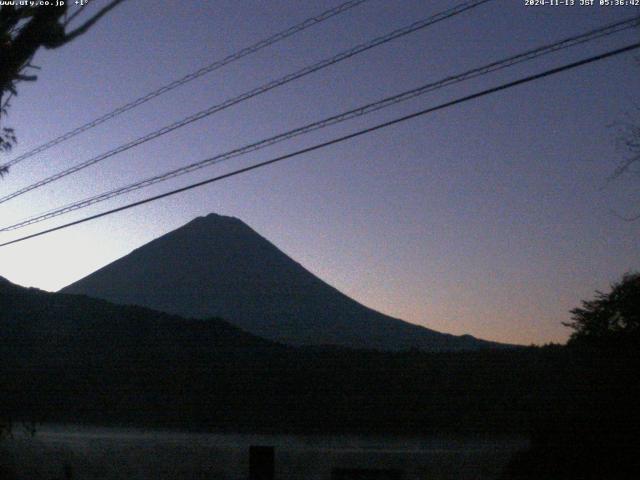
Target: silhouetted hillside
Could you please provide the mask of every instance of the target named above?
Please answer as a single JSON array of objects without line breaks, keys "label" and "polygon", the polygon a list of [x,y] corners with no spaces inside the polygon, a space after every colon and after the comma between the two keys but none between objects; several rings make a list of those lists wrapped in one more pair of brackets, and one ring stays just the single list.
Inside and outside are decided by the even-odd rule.
[{"label": "silhouetted hillside", "polygon": [[441,333],[387,316],[361,305],[316,277],[238,219],[212,214],[197,219],[149,243],[62,290],[66,293],[84,294],[122,304],[139,305],[187,317],[200,318],[216,317],[223,318],[247,331],[265,338],[293,345],[331,345],[388,350],[418,348],[430,351],[462,350],[495,347],[500,344],[479,340],[469,335],[457,336]]},{"label": "silhouetted hillside", "polygon": [[0,282],[0,383],[2,416],[101,424],[134,424],[207,430],[329,432],[520,432],[528,430],[530,412],[537,410],[554,380],[555,367],[563,353],[555,350],[513,349],[441,353],[358,351],[342,348],[291,348],[254,337],[220,320],[190,320],[138,307],[119,306],[84,296],[48,293]]}]

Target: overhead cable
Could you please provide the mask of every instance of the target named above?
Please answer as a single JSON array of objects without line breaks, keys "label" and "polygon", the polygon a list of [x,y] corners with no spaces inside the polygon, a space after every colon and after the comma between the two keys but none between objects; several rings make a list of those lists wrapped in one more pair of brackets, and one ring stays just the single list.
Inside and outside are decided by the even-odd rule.
[{"label": "overhead cable", "polygon": [[487,74],[577,45],[596,40],[640,25],[640,17],[633,18],[618,22],[527,51],[462,73],[444,78],[378,101],[306,125],[253,143],[158,175],[59,207],[28,218],[6,227],[0,228],[0,232],[14,230],[77,210],[131,192],[246,154],[298,136],[374,112],[448,86]]},{"label": "overhead cable", "polygon": [[240,59],[254,53],[289,37],[308,28],[318,24],[330,18],[345,12],[370,0],[351,0],[313,17],[308,18],[302,22],[225,57],[184,76],[117,108],[95,119],[69,131],[14,158],[0,167],[11,167],[27,159],[53,147],[147,102]]},{"label": "overhead cable", "polygon": [[77,172],[130,149],[209,116],[256,96],[330,66],[373,48],[462,13],[468,10],[494,0],[472,0],[457,5],[449,9],[370,41],[359,45],[343,52],[263,85],[166,126],[83,162],[11,193],[0,198],[0,204]]},{"label": "overhead cable", "polygon": [[440,110],[517,86],[534,81],[588,64],[625,53],[640,48],[640,43],[635,43],[608,52],[555,68],[510,82],[463,97],[407,115],[361,130],[284,155],[183,187],[87,217],[0,244],[0,248],[6,246],[44,235],[116,213],[171,196],[276,163],[333,145],[401,123]]}]

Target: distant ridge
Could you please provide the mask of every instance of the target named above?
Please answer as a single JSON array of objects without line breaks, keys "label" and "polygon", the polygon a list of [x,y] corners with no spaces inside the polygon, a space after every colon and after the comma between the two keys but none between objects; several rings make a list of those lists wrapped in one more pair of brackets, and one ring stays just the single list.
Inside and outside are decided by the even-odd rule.
[{"label": "distant ridge", "polygon": [[531,425],[530,415],[543,411],[550,381],[561,381],[556,372],[562,369],[561,357],[530,348],[428,354],[414,350],[401,353],[331,347],[289,347],[254,336],[220,319],[188,319],[136,306],[121,306],[83,295],[52,293],[0,281],[0,418],[64,424],[110,425],[177,430],[264,433],[355,433],[436,435],[440,433],[525,432]]},{"label": "distant ridge", "polygon": [[477,339],[469,335],[455,336],[438,332],[384,315],[360,304],[319,279],[237,218],[212,214],[192,220],[185,225],[154,240],[84,278],[62,289],[63,293],[84,294],[121,304],[138,305],[186,317],[197,318],[223,318],[249,332],[265,338],[293,345],[325,345],[386,350],[422,349],[428,351],[448,351],[499,347],[504,345]]}]

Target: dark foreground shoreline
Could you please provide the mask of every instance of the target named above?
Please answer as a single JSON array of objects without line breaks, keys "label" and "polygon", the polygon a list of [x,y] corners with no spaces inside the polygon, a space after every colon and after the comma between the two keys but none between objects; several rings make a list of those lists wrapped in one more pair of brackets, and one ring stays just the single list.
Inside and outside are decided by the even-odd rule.
[{"label": "dark foreground shoreline", "polygon": [[14,439],[1,445],[8,467],[16,474],[15,479],[44,479],[63,478],[65,466],[72,471],[74,480],[111,479],[130,479],[213,478],[223,480],[246,480],[249,469],[249,449],[251,445],[269,445],[274,447],[276,479],[331,479],[331,472],[337,469],[380,469],[402,471],[404,480],[428,478],[445,479],[498,479],[513,454],[529,445],[525,438],[509,436],[492,437],[486,436],[468,437],[458,436],[432,437],[406,436],[219,434],[108,428],[93,428],[86,426],[45,425],[32,439],[19,431]]}]

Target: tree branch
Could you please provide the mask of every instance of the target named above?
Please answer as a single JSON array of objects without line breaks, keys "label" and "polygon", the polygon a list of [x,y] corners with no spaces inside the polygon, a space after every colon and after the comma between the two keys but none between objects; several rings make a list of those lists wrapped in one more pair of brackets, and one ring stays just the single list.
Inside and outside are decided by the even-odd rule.
[{"label": "tree branch", "polygon": [[78,10],[65,20],[64,24],[65,28],[77,17],[81,14],[82,14],[85,9],[83,8],[79,8]]},{"label": "tree branch", "polygon": [[612,214],[621,220],[628,222],[634,222],[640,219],[640,213],[630,216],[625,216],[620,214],[614,210],[610,210],[611,215]]},{"label": "tree branch", "polygon": [[[82,25],[76,29],[70,32],[65,34],[62,43],[53,47],[47,47],[50,48],[54,48],[70,42],[79,36],[87,32],[96,22],[110,11],[126,0],[112,0],[109,4],[104,7]],[[69,23],[70,20],[74,18],[75,14],[69,21],[65,23],[65,25]]]},{"label": "tree branch", "polygon": [[625,173],[631,168],[634,163],[640,163],[640,155],[636,155],[623,161],[615,170],[613,174],[611,175],[610,179],[615,179],[621,176]]}]

